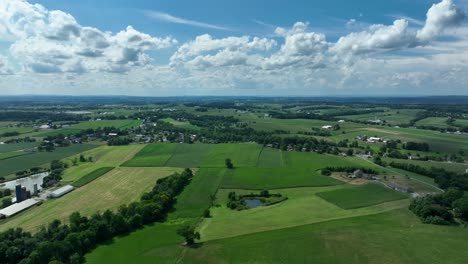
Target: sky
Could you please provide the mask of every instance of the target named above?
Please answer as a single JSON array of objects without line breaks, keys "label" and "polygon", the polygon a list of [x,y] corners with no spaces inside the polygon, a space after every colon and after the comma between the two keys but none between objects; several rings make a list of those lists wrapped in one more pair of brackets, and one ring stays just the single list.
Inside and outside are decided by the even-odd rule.
[{"label": "sky", "polygon": [[428,95],[468,95],[468,0],[394,0],[390,1],[372,0],[351,1],[347,0],[318,1],[314,0],[134,0],[0,0],[0,95],[43,94],[74,95],[194,96],[405,96]]}]

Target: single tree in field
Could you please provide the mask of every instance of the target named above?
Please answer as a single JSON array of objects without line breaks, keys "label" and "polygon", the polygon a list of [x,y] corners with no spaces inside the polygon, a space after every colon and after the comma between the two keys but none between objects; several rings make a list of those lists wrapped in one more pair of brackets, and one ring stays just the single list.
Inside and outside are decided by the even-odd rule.
[{"label": "single tree in field", "polygon": [[177,230],[177,234],[185,238],[186,244],[188,246],[190,246],[194,244],[195,243],[195,239],[200,239],[200,235],[199,232],[195,232],[195,227],[193,226],[186,225],[184,226],[183,226]]},{"label": "single tree in field", "polygon": [[225,161],[225,164],[228,169],[233,169],[234,167],[233,163],[232,163],[231,159],[227,158]]}]

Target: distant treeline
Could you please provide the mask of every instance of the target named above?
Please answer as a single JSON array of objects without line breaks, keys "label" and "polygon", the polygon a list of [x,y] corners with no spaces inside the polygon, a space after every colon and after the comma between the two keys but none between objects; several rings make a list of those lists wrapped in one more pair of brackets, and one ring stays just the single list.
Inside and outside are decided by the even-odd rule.
[{"label": "distant treeline", "polygon": [[83,263],[85,254],[89,252],[98,245],[106,242],[116,236],[126,234],[135,230],[144,225],[159,221],[163,221],[175,203],[175,198],[185,187],[194,175],[189,168],[180,174],[176,173],[166,178],[158,179],[151,192],[144,193],[139,202],[135,202],[128,205],[123,205],[115,212],[108,210],[102,213],[97,213],[89,217],[82,216],[77,211],[69,216],[69,224],[62,224],[59,220],[55,220],[34,234],[24,231],[20,228],[10,229],[0,234],[0,263],[17,263],[26,264],[49,263]]}]

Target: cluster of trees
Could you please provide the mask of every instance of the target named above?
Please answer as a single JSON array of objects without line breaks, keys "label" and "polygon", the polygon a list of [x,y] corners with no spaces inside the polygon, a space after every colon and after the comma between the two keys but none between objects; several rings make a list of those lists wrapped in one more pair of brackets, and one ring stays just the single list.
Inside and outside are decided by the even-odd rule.
[{"label": "cluster of trees", "polygon": [[168,212],[172,209],[175,202],[175,198],[185,187],[190,181],[193,176],[191,169],[187,169],[180,174],[176,173],[168,177],[160,179],[150,192],[143,194],[140,201],[122,206],[115,212],[107,210],[103,213],[97,213],[89,217],[82,216],[77,212],[70,215],[68,225],[62,223],[57,219],[34,234],[24,231],[20,228],[10,229],[0,234],[0,263],[19,263],[23,264],[36,263],[84,263],[83,256],[98,245],[111,239],[116,236],[126,234],[135,230],[146,224],[164,220]]},{"label": "cluster of trees", "polygon": [[352,173],[357,170],[361,170],[363,173],[372,174],[378,174],[378,172],[374,170],[369,168],[355,167],[334,167],[328,166],[322,169],[321,170],[321,174],[326,176],[330,176],[332,173],[333,172],[341,172]]},{"label": "cluster of trees", "polygon": [[50,172],[48,176],[44,177],[42,187],[44,188],[48,187],[53,186],[59,182],[62,178],[63,173],[66,168],[68,168],[68,164],[59,160],[53,160],[50,165]]},{"label": "cluster of trees", "polygon": [[111,146],[116,146],[129,145],[133,140],[129,137],[112,137],[107,140],[108,145]]},{"label": "cluster of trees", "polygon": [[422,142],[408,142],[404,144],[403,143],[403,148],[407,150],[411,150],[420,151],[428,152],[430,149],[430,147],[428,143]]},{"label": "cluster of trees", "polygon": [[47,171],[47,169],[40,167],[33,167],[28,170],[24,170],[16,172],[15,175],[17,179],[25,177],[39,173]]},{"label": "cluster of trees", "polygon": [[[12,204],[11,199],[9,196],[11,195],[11,190],[9,189],[0,189],[0,199],[3,198],[0,203],[0,209],[2,209],[11,205]],[[5,197],[7,198],[4,198]]]},{"label": "cluster of trees", "polygon": [[7,132],[0,134],[0,137],[9,137],[16,136],[20,135],[20,133],[16,131],[10,131],[12,132]]},{"label": "cluster of trees", "polygon": [[257,199],[261,201],[264,206],[267,206],[279,203],[288,199],[287,197],[284,197],[280,194],[272,194],[267,190],[263,190],[258,194],[253,193],[244,195],[238,195],[234,192],[230,192],[228,195],[228,199],[227,207],[233,210],[239,210],[237,211],[249,209],[245,201],[247,199]]},{"label": "cluster of trees", "polygon": [[18,138],[10,139],[3,142],[6,144],[10,144],[23,143],[27,143],[36,142],[36,140],[35,138],[25,137],[23,138]]},{"label": "cluster of trees", "polygon": [[265,136],[267,137],[259,138],[256,141],[257,143],[265,145],[271,145],[275,148],[284,150],[288,150],[288,148],[292,148],[297,151],[307,151],[305,152],[313,151],[319,153],[327,153],[331,154],[338,155],[340,152],[336,143],[324,140],[325,139],[317,139],[313,137],[292,137],[270,136]]},{"label": "cluster of trees", "polygon": [[425,197],[418,197],[412,201],[409,207],[410,210],[420,217],[423,223],[442,225],[455,224],[454,217],[457,217],[464,221],[468,221],[468,195],[465,195],[463,191],[457,188],[451,188],[442,194],[423,196]]},{"label": "cluster of trees", "polygon": [[227,158],[225,161],[226,168],[229,169],[234,169],[234,166],[231,160],[232,159]]},{"label": "cluster of trees", "polygon": [[432,167],[428,169],[418,165],[403,163],[399,163],[391,162],[389,165],[394,168],[401,169],[415,173],[427,176],[434,179],[435,183],[442,189],[448,189],[452,187],[459,188],[463,190],[468,191],[468,173],[462,174],[458,174],[454,172],[443,169],[442,168]]},{"label": "cluster of trees", "polygon": [[41,121],[45,122],[60,121],[84,121],[87,119],[84,116],[69,114],[53,112],[33,111],[5,111],[0,113],[0,121],[15,121],[30,122]]}]

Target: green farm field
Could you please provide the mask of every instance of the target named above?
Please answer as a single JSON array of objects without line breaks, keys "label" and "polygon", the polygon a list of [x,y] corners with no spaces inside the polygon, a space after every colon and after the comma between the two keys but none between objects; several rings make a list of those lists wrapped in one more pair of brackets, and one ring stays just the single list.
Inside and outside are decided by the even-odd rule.
[{"label": "green farm field", "polygon": [[[381,213],[341,219],[244,235],[230,238],[205,241],[199,248],[185,249],[181,255],[180,263],[330,263],[344,263],[348,264],[377,263],[397,264],[404,263],[422,264],[431,263],[447,263],[460,264],[465,263],[468,256],[468,252],[464,250],[468,243],[466,239],[468,233],[467,229],[450,226],[433,226],[424,224],[407,209],[399,209]],[[448,236],[451,239],[441,239]]]},{"label": "green farm field", "polygon": [[88,216],[98,211],[103,211],[107,209],[113,210],[117,209],[120,205],[130,203],[139,199],[142,194],[150,190],[156,184],[156,180],[160,178],[165,177],[175,172],[180,172],[182,169],[172,168],[116,168],[108,173],[60,198],[48,200],[41,205],[28,210],[5,221],[0,223],[0,231],[15,227],[21,227],[29,231],[35,231],[40,227],[56,219],[67,222],[70,214],[76,211]]},{"label": "green farm field", "polygon": [[230,158],[235,167],[255,167],[261,151],[263,147],[261,145],[250,143],[245,143],[243,144],[217,144],[213,146],[213,147],[207,155],[203,163],[202,162],[202,167],[225,167],[225,159]]},{"label": "green farm field", "polygon": [[107,173],[113,169],[115,169],[112,167],[104,167],[97,169],[88,174],[85,175],[74,182],[71,184],[76,188],[81,187],[95,180],[101,176]]},{"label": "green farm field", "polygon": [[24,155],[3,160],[0,160],[0,176],[7,176],[15,173],[15,172],[27,169],[38,166],[47,166],[53,160],[62,159],[97,147],[97,145],[87,144],[78,144],[67,147],[62,148],[58,148],[52,152],[36,152],[28,155]]},{"label": "green farm field", "polygon": [[442,128],[446,128],[450,126],[447,123],[447,118],[435,117],[429,117],[416,122],[416,125],[425,126],[430,126]]},{"label": "green farm field", "polygon": [[445,162],[431,161],[409,160],[400,159],[384,158],[383,160],[386,162],[390,163],[391,162],[408,164],[412,164],[416,165],[429,169],[432,167],[441,168],[446,170],[455,172],[460,174],[465,173],[465,172],[468,168],[468,163],[453,163]]},{"label": "green farm field", "polygon": [[171,158],[178,144],[151,144],[146,146],[134,156],[134,158],[122,164],[122,166],[133,167],[160,167],[165,165],[167,161]]},{"label": "green farm field", "polygon": [[68,158],[64,160],[70,165],[70,167],[64,171],[64,175],[62,177],[64,182],[71,183],[92,172],[100,168],[107,167],[117,167],[126,161],[130,159],[139,151],[145,146],[143,145],[129,145],[127,146],[100,146],[94,149],[81,153],[86,158],[91,157],[93,160],[93,162],[79,162],[77,166],[72,166],[72,160],[79,160],[79,155],[75,155]]},{"label": "green farm field", "polygon": [[346,188],[324,192],[320,192],[316,195],[327,201],[341,208],[345,209],[349,209],[360,208],[382,203],[396,200],[407,199],[409,196],[405,194],[395,191],[388,189],[388,188],[378,184],[371,183],[355,187]]},{"label": "green farm field", "polygon": [[234,191],[239,194],[248,194],[253,191],[230,189],[225,189],[218,191],[216,203],[221,205],[212,208],[212,218],[207,218],[200,224],[199,228],[203,241],[207,241],[253,233],[285,228],[319,222],[328,221],[334,219],[351,217],[368,214],[372,214],[408,206],[408,200],[404,200],[380,204],[368,207],[349,210],[346,210],[328,202],[317,196],[317,193],[327,191],[337,191],[346,190],[353,187],[340,185],[340,186],[309,188],[303,188],[281,189],[270,191],[272,193],[278,193],[289,198],[288,200],[271,206],[262,206],[252,209],[240,211],[232,210],[226,207],[228,193]]},{"label": "green farm field", "polygon": [[20,150],[26,149],[30,149],[38,146],[40,144],[36,142],[31,142],[33,143],[24,143],[10,144],[6,144],[0,145],[0,153],[10,152]]}]

